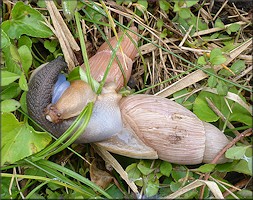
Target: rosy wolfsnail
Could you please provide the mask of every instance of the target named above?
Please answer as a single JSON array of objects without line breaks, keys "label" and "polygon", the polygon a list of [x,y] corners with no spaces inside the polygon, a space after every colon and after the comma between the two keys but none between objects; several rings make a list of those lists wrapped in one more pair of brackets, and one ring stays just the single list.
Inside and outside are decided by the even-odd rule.
[{"label": "rosy wolfsnail", "polygon": [[[91,118],[85,131],[76,141],[78,143],[87,143],[94,142],[112,152],[129,157],[149,159],[154,159],[159,158],[173,163],[184,164],[197,164],[202,162],[209,163],[217,154],[229,141],[223,133],[213,125],[203,122],[196,117],[192,112],[180,105],[168,99],[150,95],[133,95],[123,98],[114,90],[118,87],[113,84],[107,84],[103,89],[101,95],[96,95],[92,90],[88,84],[82,81],[72,82],[55,104],[52,104],[53,91],[55,83],[59,80],[58,75],[67,66],[62,58],[58,58],[44,66],[31,78],[27,95],[27,103],[29,115],[46,130],[58,137],[64,133],[89,101],[95,101]],[[226,162],[226,158],[221,156],[219,163]]]}]

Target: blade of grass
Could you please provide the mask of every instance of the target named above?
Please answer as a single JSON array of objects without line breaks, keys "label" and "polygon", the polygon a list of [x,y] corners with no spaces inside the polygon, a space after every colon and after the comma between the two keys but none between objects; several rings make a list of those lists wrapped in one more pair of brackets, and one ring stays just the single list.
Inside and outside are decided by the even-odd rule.
[{"label": "blade of grass", "polygon": [[[16,174],[15,176],[20,179],[29,179],[33,180],[44,181],[48,183],[55,183],[55,184],[63,186],[73,190],[80,193],[83,193],[81,189],[78,187],[74,187],[58,180],[44,177],[31,175],[24,175]],[[13,174],[3,173],[1,173],[1,177],[13,178]]]},{"label": "blade of grass", "polygon": [[[22,113],[26,118],[30,118],[28,119],[30,120],[37,126],[42,130],[45,132],[46,132],[52,137],[56,140],[59,138],[57,138],[49,132],[48,132],[36,122],[31,118],[30,117],[29,115],[22,110],[20,109],[17,110]],[[90,164],[86,159],[74,150],[72,148],[68,147],[66,148],[75,154],[89,164]],[[12,168],[17,166],[15,165],[10,165],[12,166],[7,166],[1,169],[7,169]],[[33,159],[38,160],[38,158],[36,157],[32,157],[35,155],[31,155],[31,156]],[[75,123],[74,121],[73,125],[77,122],[78,124],[77,120],[78,122],[78,119],[77,118]],[[64,139],[60,144],[61,145],[65,144],[63,143]],[[26,125],[30,126],[28,124]],[[25,122],[27,123],[29,122]]]},{"label": "blade of grass", "polygon": [[[93,107],[93,103],[89,103],[86,108],[86,112],[84,113],[85,117],[84,121],[82,122],[80,127],[78,129],[72,136],[69,140],[62,145],[56,150],[48,154],[47,156],[51,156],[57,153],[58,153],[73,143],[80,135],[84,133],[84,131],[87,126],[91,116]],[[84,118],[83,117],[81,114],[80,119]]]},{"label": "blade of grass", "polygon": [[50,161],[45,160],[41,160],[36,163],[40,164],[42,166],[46,166],[52,169],[58,170],[59,171],[81,182],[90,187],[96,191],[100,192],[102,194],[107,198],[112,198],[111,196],[95,184],[88,179],[75,172],[72,171],[64,167],[54,163]]},{"label": "blade of grass", "polygon": [[86,47],[83,34],[81,27],[80,18],[79,19],[79,14],[76,10],[75,15],[75,19],[78,31],[79,39],[80,41],[82,54],[86,70],[87,75],[88,83],[91,87],[93,90],[94,91],[95,91],[91,77],[89,64],[88,59],[86,48]]},{"label": "blade of grass", "polygon": [[[67,129],[65,133],[59,137],[56,141],[41,151],[33,156],[35,161],[41,159],[47,155],[50,151],[54,149],[58,146],[62,144],[73,132],[76,128],[81,122],[82,120],[86,115],[87,110],[90,110],[90,106],[91,108],[93,103],[89,103],[80,114],[71,126]],[[85,119],[88,121],[89,121],[91,115],[90,111],[89,114],[88,118]],[[80,134],[79,132],[78,134]]]},{"label": "blade of grass", "polygon": [[[81,186],[77,184],[62,174],[63,173],[58,172],[56,168],[52,168],[46,165],[41,164],[40,161],[42,161],[42,160],[35,162],[29,161],[31,160],[26,159],[26,162],[33,166],[33,167],[37,168],[46,173],[53,178],[50,179],[55,180],[57,180],[61,182],[64,182],[69,185],[73,187],[78,189],[83,194],[87,195],[87,197],[94,197],[95,195],[91,189],[84,187],[82,184]],[[44,160],[46,164],[46,162],[48,161]],[[60,166],[63,168],[65,167]]]}]

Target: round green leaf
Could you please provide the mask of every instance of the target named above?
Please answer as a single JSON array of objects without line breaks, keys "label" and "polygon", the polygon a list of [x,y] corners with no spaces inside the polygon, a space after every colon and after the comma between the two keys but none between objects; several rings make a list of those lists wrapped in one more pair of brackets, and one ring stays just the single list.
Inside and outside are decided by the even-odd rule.
[{"label": "round green leaf", "polygon": [[202,165],[196,170],[203,173],[208,173],[213,171],[216,165],[214,164],[203,164],[205,165]]},{"label": "round green leaf", "polygon": [[151,164],[149,160],[142,160],[138,163],[137,168],[139,169],[142,174],[147,175],[151,173],[151,172],[155,170],[150,168]]},{"label": "round green leaf", "polygon": [[13,99],[7,99],[1,102],[1,111],[4,112],[12,112],[16,110],[20,107],[20,103],[17,101]]},{"label": "round green leaf", "polygon": [[187,19],[191,17],[191,12],[189,8],[183,8],[179,10],[179,16],[183,18],[183,19]]},{"label": "round green leaf", "polygon": [[66,0],[62,0],[62,2],[63,12],[68,21],[69,21],[73,18],[75,10],[76,10],[77,6],[77,0],[70,0],[72,1]]},{"label": "round green leaf", "polygon": [[[200,93],[196,99],[195,100],[193,107],[193,112],[203,121],[210,122],[214,122],[218,120],[219,118],[212,110],[208,105],[205,98],[207,97],[208,98],[213,100],[216,99],[218,100],[215,95],[212,94],[207,92],[200,92]],[[214,104],[219,108],[220,106],[219,101],[217,101],[217,104]]]},{"label": "round green leaf", "polygon": [[18,42],[18,46],[19,48],[24,45],[27,46],[31,51],[32,45],[32,41],[28,36],[24,35],[23,35],[19,38]]},{"label": "round green leaf", "polygon": [[125,171],[128,173],[128,178],[133,181],[139,186],[143,186],[143,183],[140,170],[137,167],[137,163],[132,163],[134,164],[129,165],[126,169]]},{"label": "round green leaf", "polygon": [[227,95],[228,91],[228,87],[226,83],[222,81],[218,81],[217,88],[217,90],[218,94],[223,96]]},{"label": "round green leaf", "polygon": [[216,22],[215,20],[215,25],[213,26],[220,28],[225,28],[225,27],[224,23],[219,19],[221,18],[217,18]]},{"label": "round green leaf", "polygon": [[169,2],[168,2],[165,0],[159,0],[159,5],[162,10],[167,11],[169,10],[170,6]]},{"label": "round green leaf", "polygon": [[47,133],[43,132],[38,132],[28,125],[18,121],[15,116],[11,113],[1,113],[2,140],[1,143],[1,163],[3,164],[7,163],[11,164],[15,162],[31,155],[40,151],[48,145],[51,140],[51,138]]},{"label": "round green leaf", "polygon": [[220,49],[216,48],[212,50],[210,54],[210,61],[212,65],[218,65],[223,64],[226,60],[226,58],[222,55],[222,51]]},{"label": "round green leaf", "polygon": [[27,92],[23,92],[20,99],[20,102],[22,110],[26,113],[28,112],[27,109],[27,103],[26,98]]},{"label": "round green leaf", "polygon": [[20,75],[7,71],[2,70],[1,73],[1,86],[5,86],[8,85],[16,80],[20,77]]},{"label": "round green leaf", "polygon": [[158,19],[157,21],[157,25],[156,23],[158,29],[162,28],[162,27],[164,23],[162,19]]},{"label": "round green leaf", "polygon": [[12,83],[9,84],[9,85],[2,87],[1,96],[0,94],[1,100],[2,100],[14,98],[18,96],[20,94],[21,90],[18,83],[14,82]]},{"label": "round green leaf", "polygon": [[10,39],[7,35],[2,29],[1,32],[1,44],[0,42],[1,47],[0,45],[1,49],[7,47],[5,46],[9,46],[11,43],[10,44]]},{"label": "round green leaf", "polygon": [[11,39],[17,39],[23,34],[25,34],[34,37],[46,38],[52,36],[53,34],[50,28],[44,24],[44,19],[43,17],[38,11],[34,9],[30,6],[23,3],[22,1],[18,1],[14,6],[11,13],[12,18],[9,20],[3,22],[2,24],[2,28]]},{"label": "round green leaf", "polygon": [[235,24],[231,24],[227,29],[232,32],[237,32],[240,28],[240,24],[234,23]]},{"label": "round green leaf", "polygon": [[157,178],[153,178],[156,176],[153,174],[151,174],[150,178],[147,183],[145,190],[145,194],[148,198],[149,197],[156,195],[159,189],[159,180]]},{"label": "round green leaf", "polygon": [[244,157],[246,150],[251,146],[234,146],[230,148],[226,151],[225,156],[230,159],[242,159]]},{"label": "round green leaf", "polygon": [[28,87],[26,78],[24,74],[25,73],[22,73],[19,80],[19,85],[22,90],[27,91],[28,91]]},{"label": "round green leaf", "polygon": [[214,88],[217,84],[217,78],[214,76],[210,76],[208,79],[208,85],[210,88]]},{"label": "round green leaf", "polygon": [[160,172],[164,175],[168,177],[170,176],[172,170],[172,166],[171,163],[164,161],[163,161],[160,166]]},{"label": "round green leaf", "polygon": [[32,65],[32,57],[31,50],[25,45],[21,46],[18,50],[18,52],[20,56],[22,67],[24,70],[27,75],[30,68]]},{"label": "round green leaf", "polygon": [[197,61],[197,64],[201,65],[205,65],[206,64],[205,57],[204,56],[200,56]]}]

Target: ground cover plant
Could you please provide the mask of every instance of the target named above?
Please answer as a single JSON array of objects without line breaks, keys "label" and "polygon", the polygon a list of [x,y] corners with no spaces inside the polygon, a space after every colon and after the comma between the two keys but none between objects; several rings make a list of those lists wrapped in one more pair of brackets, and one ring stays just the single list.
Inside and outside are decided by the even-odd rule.
[{"label": "ground cover plant", "polygon": [[[252,96],[250,83],[252,78],[252,2],[247,0],[242,1],[204,0],[184,0],[86,1],[68,0],[56,1],[12,1],[5,0],[2,7],[1,44],[1,198],[6,199],[51,199],[62,198],[66,199],[99,198],[124,198],[128,199],[143,198],[164,198],[171,199],[178,198],[191,199],[206,198],[247,199],[252,197]],[[42,64],[53,60],[60,55],[71,55],[68,48],[62,43],[54,21],[58,14],[49,13],[54,4],[57,8],[76,43],[74,54],[80,65],[87,62],[89,57],[94,54],[101,44],[120,30],[128,29],[132,24],[138,28],[138,54],[135,58],[130,80],[120,92],[124,95],[143,93],[165,97],[173,100],[195,113],[203,121],[211,123],[221,130],[230,138],[230,143],[217,156],[225,155],[230,161],[223,164],[216,164],[217,158],[208,164],[190,165],[181,165],[159,160],[135,159],[108,153],[91,144],[74,144],[74,136],[78,137],[79,132],[66,142],[68,132],[58,139],[36,125],[27,113],[26,96],[31,73]],[[73,69],[68,76],[68,80],[83,79],[93,82],[88,72],[85,77],[70,59],[68,63]],[[92,104],[88,104],[78,118],[85,118],[87,124],[92,112]]]}]

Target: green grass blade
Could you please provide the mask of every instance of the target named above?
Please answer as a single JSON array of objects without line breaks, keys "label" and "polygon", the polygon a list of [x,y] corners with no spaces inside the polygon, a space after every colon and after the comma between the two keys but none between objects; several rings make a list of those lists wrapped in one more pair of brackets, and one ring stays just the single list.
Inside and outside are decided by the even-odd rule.
[{"label": "green grass blade", "polygon": [[95,184],[88,179],[84,177],[79,174],[68,169],[67,168],[54,163],[46,160],[41,160],[36,163],[42,166],[46,166],[52,169],[57,170],[79,181],[90,187],[94,190],[97,191],[102,194],[107,198],[111,198],[112,197],[103,190]]}]

